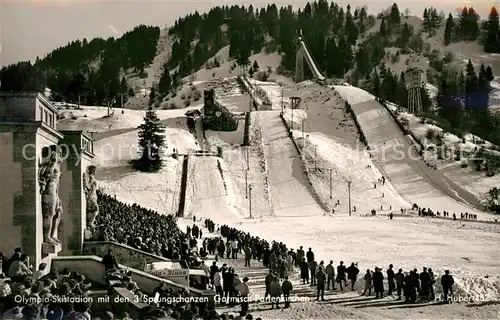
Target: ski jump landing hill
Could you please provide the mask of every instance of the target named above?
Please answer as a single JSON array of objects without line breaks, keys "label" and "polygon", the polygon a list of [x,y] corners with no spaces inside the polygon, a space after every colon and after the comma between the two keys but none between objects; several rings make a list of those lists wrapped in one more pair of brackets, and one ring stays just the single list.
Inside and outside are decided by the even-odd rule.
[{"label": "ski jump landing hill", "polygon": [[350,103],[374,156],[398,192],[409,201],[423,207],[428,207],[434,210],[453,212],[457,213],[464,212],[475,213],[484,217],[485,213],[470,207],[467,203],[474,203],[474,196],[452,182],[437,170],[430,169],[421,159],[413,146],[403,133],[387,110],[377,101],[374,96],[361,89],[351,86],[334,86],[334,88],[344,99]]},{"label": "ski jump landing hill", "polygon": [[[383,171],[391,181],[398,192],[409,202],[441,211],[459,212],[473,212],[479,215],[486,215],[479,210],[475,210],[471,206],[479,207],[479,203],[473,194],[465,190],[443,175],[440,171],[430,169],[422,160],[409,140],[397,125],[394,120],[384,106],[377,102],[374,96],[359,88],[350,86],[335,86],[333,87],[344,99],[350,103],[370,146],[374,150],[374,154]],[[325,78],[320,72],[303,39],[299,36],[299,48],[313,75],[320,84],[324,84]]]}]

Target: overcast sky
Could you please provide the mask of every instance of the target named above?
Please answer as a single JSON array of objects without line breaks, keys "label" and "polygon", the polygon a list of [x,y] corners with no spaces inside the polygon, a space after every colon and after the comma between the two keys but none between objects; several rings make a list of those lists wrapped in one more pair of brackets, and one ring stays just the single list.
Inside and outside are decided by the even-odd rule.
[{"label": "overcast sky", "polygon": [[[86,38],[118,36],[137,25],[142,24],[163,26],[172,24],[176,19],[196,10],[202,13],[217,5],[251,4],[255,7],[261,7],[273,2],[261,0],[253,1],[235,0],[231,1],[217,0],[212,1],[204,0],[193,0],[177,1],[171,0],[141,1],[89,0],[85,1],[57,0],[48,1],[40,0],[0,0],[0,42],[1,46],[0,59],[1,66],[24,60],[33,60],[38,56],[42,57],[55,48],[65,45],[69,41]],[[457,8],[462,7],[466,4],[473,3],[477,11],[482,15],[486,15],[491,6],[500,4],[500,0],[471,2],[444,0],[418,0],[412,1],[404,0],[398,2],[401,12],[407,7],[413,13],[421,15],[424,8],[432,5],[439,10],[456,13]],[[373,0],[371,1],[335,1],[345,6],[350,3],[353,8],[367,4],[371,13],[377,13],[391,5],[393,1]],[[308,1],[298,0],[288,1],[280,0],[275,2],[278,6],[291,4],[295,7],[301,7]]]}]

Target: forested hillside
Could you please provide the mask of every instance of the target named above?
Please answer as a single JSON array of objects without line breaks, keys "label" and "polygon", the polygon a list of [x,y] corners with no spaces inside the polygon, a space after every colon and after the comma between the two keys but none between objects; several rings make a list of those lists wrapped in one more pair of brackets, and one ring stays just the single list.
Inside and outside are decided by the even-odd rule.
[{"label": "forested hillside", "polygon": [[160,28],[141,25],[117,39],[113,38],[104,39],[96,38],[90,41],[86,39],[74,41],[53,51],[43,58],[37,58],[35,63],[27,62],[21,62],[4,68],[0,71],[1,91],[24,91],[41,90],[45,87],[51,88],[55,99],[63,98],[67,101],[77,101],[80,94],[81,102],[89,105],[106,103],[122,93],[133,95],[129,90],[124,74],[125,70],[132,69],[140,75],[144,72],[144,68],[151,63],[156,53],[156,45],[160,32]]},{"label": "forested hillside", "polygon": [[[473,8],[464,8],[459,16],[445,19],[446,15],[431,7],[423,11],[423,21],[417,29],[410,23],[409,12],[402,13],[396,4],[376,16],[369,15],[366,7],[358,8],[342,7],[335,3],[324,0],[309,3],[295,12],[291,6],[278,8],[274,3],[259,9],[253,7],[231,6],[214,7],[207,13],[201,14],[197,12],[177,20],[168,32],[173,41],[169,60],[162,65],[162,76],[151,87],[156,99],[160,99],[176,89],[182,78],[191,74],[209,61],[216,66],[219,62],[211,59],[223,46],[230,45],[230,58],[240,65],[250,66],[249,56],[262,50],[281,53],[283,63],[277,71],[286,75],[292,75],[295,68],[296,40],[300,30],[319,68],[330,78],[346,77],[351,84],[361,86],[386,99],[404,105],[406,98],[401,71],[393,71],[385,65],[398,60],[400,55],[411,55],[425,56],[434,72],[426,78],[436,85],[458,81],[461,74],[447,67],[450,57],[444,57],[444,52],[429,49],[427,38],[435,36],[443,26],[445,30],[442,46],[462,40],[481,42],[487,52],[500,52],[500,35],[497,10],[493,8],[488,19],[482,22]],[[65,100],[74,101],[80,96],[83,102],[89,104],[100,104],[115,100],[122,93],[135,94],[128,87],[125,71],[131,68],[144,78],[144,68],[153,61],[160,30],[156,27],[140,26],[118,39],[100,39],[76,41],[54,51],[34,64],[24,62],[3,68],[1,72],[2,90],[32,90],[48,86],[58,95],[63,96]],[[424,89],[424,102],[426,110],[430,108],[431,102]],[[399,49],[388,61],[387,48]],[[491,74],[491,70],[484,66],[484,74]]]}]

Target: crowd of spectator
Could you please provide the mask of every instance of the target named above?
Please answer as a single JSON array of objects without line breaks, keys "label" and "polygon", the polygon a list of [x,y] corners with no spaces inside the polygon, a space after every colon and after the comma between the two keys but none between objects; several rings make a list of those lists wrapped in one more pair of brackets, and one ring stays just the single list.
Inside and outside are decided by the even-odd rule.
[{"label": "crowd of spectator", "polygon": [[[335,268],[332,261],[326,266],[323,261],[317,262],[311,247],[306,252],[302,246],[297,250],[288,248],[284,243],[273,241],[272,243],[226,225],[217,225],[210,219],[204,220],[204,226],[212,236],[202,239],[203,231],[196,223],[186,228],[186,234],[180,230],[173,215],[163,215],[135,204],[129,205],[118,201],[113,197],[99,193],[100,214],[96,220],[96,227],[91,231],[93,240],[114,241],[173,260],[184,259],[190,262],[197,261],[199,268],[205,270],[208,281],[201,284],[201,289],[214,290],[221,303],[231,306],[241,305],[240,319],[254,319],[249,312],[249,277],[241,278],[233,267],[225,263],[217,265],[219,259],[236,259],[244,257],[245,267],[262,266],[269,268],[269,273],[265,278],[265,298],[269,297],[272,308],[279,308],[282,300],[286,308],[290,307],[290,297],[293,292],[293,285],[289,279],[297,268],[303,284],[309,284],[317,288],[317,300],[324,300],[325,290],[336,290],[336,284],[342,292],[349,282],[352,291],[360,273],[357,264],[353,263],[347,268],[342,262]],[[87,280],[84,275],[65,269],[60,273],[55,270],[48,271],[43,263],[35,271],[20,247],[8,259],[0,253],[0,311],[4,319],[16,318],[43,319],[116,319],[112,309],[95,309],[83,298],[88,297],[94,284]],[[404,296],[406,302],[415,302],[418,296],[423,302],[435,299],[434,288],[435,278],[431,269],[424,268],[420,273],[415,269],[406,274],[400,269],[396,274],[390,264],[385,278],[381,268],[369,270],[363,275],[364,291],[361,295],[371,295],[372,288],[377,298],[384,298],[384,289],[388,286],[388,295],[396,294],[398,300]],[[190,296],[188,291],[166,288],[162,281],[154,291],[155,300],[148,312],[151,319],[167,315],[177,319],[225,319],[230,318],[227,314],[219,315],[212,303],[186,302],[175,298]],[[147,297],[133,280],[132,273],[125,269],[121,269],[111,251],[102,260],[106,273],[105,278],[109,295],[113,294],[113,287],[125,288],[141,299]],[[441,279],[445,301],[455,281],[447,269]],[[40,302],[41,297],[72,297],[68,303]],[[198,257],[206,257],[210,254],[216,257],[211,267],[200,263]],[[128,314],[120,314],[121,319],[129,319]],[[17,296],[36,299],[13,299]]]},{"label": "crowd of spectator", "polygon": [[136,204],[130,205],[119,201],[109,195],[98,193],[100,212],[95,223],[96,227],[92,231],[92,237],[87,240],[106,241],[112,241],[128,245],[136,249],[174,260],[184,259],[188,260],[192,259],[195,255],[191,249],[195,243],[195,239],[184,233],[178,228],[176,218],[172,215],[163,215],[153,210],[147,209]]}]

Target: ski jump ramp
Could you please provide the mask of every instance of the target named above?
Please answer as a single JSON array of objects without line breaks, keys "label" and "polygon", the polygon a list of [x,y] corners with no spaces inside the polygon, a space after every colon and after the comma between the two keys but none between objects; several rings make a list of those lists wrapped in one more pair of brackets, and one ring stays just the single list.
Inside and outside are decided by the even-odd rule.
[{"label": "ski jump ramp", "polygon": [[262,124],[262,135],[264,146],[264,154],[267,161],[268,169],[268,178],[272,200],[274,213],[276,217],[300,217],[323,216],[324,212],[316,201],[311,191],[311,187],[308,182],[303,171],[301,158],[286,130],[278,111],[258,111],[256,114]]},{"label": "ski jump ramp", "polygon": [[[325,81],[325,77],[322,75],[317,66],[305,43],[302,38],[303,37],[299,37],[299,48],[297,51],[297,60],[304,59],[305,59],[311,71],[316,79],[320,81]],[[299,77],[303,77],[303,71],[298,73],[302,73]],[[302,81],[302,79],[299,80]]]}]

